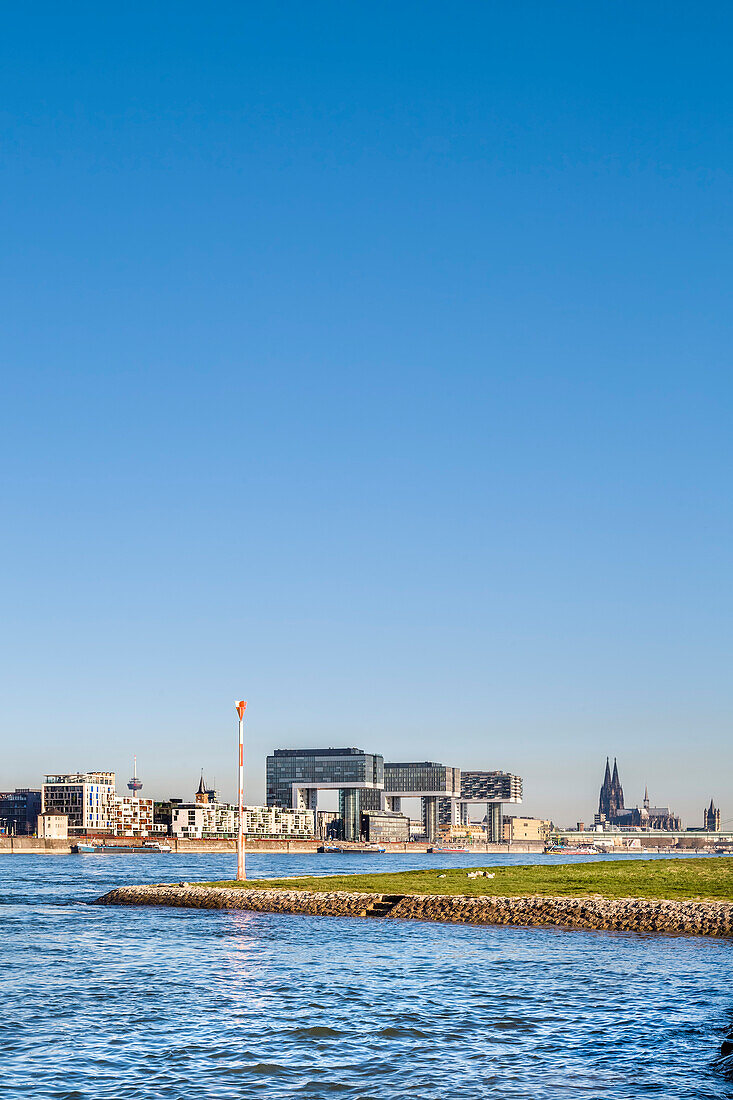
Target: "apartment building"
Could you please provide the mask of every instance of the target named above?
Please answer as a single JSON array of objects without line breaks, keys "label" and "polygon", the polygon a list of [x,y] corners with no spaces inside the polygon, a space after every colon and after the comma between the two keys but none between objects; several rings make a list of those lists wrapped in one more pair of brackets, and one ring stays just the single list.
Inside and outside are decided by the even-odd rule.
[{"label": "apartment building", "polygon": [[[187,803],[172,807],[171,831],[173,835],[192,839],[236,838],[238,831],[238,809],[224,804]],[[244,835],[251,839],[313,839],[315,831],[314,814],[312,810],[300,810],[274,806],[270,807],[244,807]]]},{"label": "apartment building", "polygon": [[41,813],[66,814],[70,835],[81,832],[113,832],[116,814],[115,805],[115,772],[89,772],[47,775],[41,789]]},{"label": "apartment building", "polygon": [[116,796],[114,800],[114,816],[113,831],[117,836],[144,837],[150,835],[153,831],[154,809],[154,800],[128,796],[129,797]]}]

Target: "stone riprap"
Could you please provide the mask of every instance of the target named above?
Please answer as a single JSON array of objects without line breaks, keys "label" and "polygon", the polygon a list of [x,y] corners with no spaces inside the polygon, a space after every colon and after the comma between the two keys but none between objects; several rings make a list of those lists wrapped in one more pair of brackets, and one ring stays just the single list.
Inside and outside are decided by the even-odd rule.
[{"label": "stone riprap", "polygon": [[113,905],[150,905],[337,916],[369,916],[470,924],[535,926],[561,926],[567,928],[733,937],[733,903],[712,901],[673,901],[636,898],[608,899],[601,897],[527,896],[523,897],[442,895],[393,895],[336,891],[332,892],[312,892],[300,890],[214,887],[190,885],[161,884],[118,887],[97,900],[94,904]]},{"label": "stone riprap", "polygon": [[199,887],[194,884],[177,885],[162,884],[158,885],[118,887],[97,900],[94,904],[119,905],[153,905],[211,909],[235,909],[266,912],[281,912],[320,915],[339,915],[356,916],[365,915],[371,907],[381,901],[382,894],[332,893],[312,893],[304,891],[245,888]]}]

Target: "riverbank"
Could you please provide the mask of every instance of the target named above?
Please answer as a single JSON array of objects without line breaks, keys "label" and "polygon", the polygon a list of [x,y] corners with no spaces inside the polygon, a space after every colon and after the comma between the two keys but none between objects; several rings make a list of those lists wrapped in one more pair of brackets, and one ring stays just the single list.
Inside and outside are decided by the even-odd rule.
[{"label": "riverbank", "polygon": [[166,884],[118,887],[94,902],[101,905],[164,906],[337,916],[354,916],[493,925],[560,926],[567,928],[733,937],[733,860],[714,860],[657,861],[653,864],[614,863],[497,868],[479,874],[474,870],[421,871],[399,874],[336,876],[236,883]]},{"label": "riverbank", "polygon": [[[47,839],[23,836],[19,837],[0,837],[0,854],[70,854],[75,843],[86,838],[76,837],[69,839]],[[149,838],[151,840],[158,839],[170,846],[173,854],[212,854],[236,852],[236,841],[229,839],[194,839],[163,836]],[[249,854],[316,854],[323,841],[281,840],[248,840],[245,851]],[[475,845],[465,850],[469,854],[540,854],[545,850],[542,842],[520,841],[510,843]],[[384,845],[386,854],[429,854],[430,846],[425,843],[388,843]],[[113,846],[129,844],[129,837],[104,838],[105,844]],[[361,845],[339,842],[339,846],[347,853],[358,850]]]}]

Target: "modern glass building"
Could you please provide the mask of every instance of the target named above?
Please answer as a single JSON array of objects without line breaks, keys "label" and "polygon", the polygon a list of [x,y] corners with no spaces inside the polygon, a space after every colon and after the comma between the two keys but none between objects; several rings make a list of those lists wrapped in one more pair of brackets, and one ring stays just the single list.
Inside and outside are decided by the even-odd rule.
[{"label": "modern glass building", "polygon": [[410,820],[405,814],[388,811],[377,811],[371,810],[362,814],[361,832],[363,837],[366,841],[380,843],[393,842],[406,843],[410,838]]},{"label": "modern glass building", "polygon": [[485,801],[489,806],[490,838],[501,839],[502,802],[522,802],[522,782],[520,777],[499,771],[466,771],[434,761],[384,762],[383,756],[352,747],[317,749],[278,749],[268,756],[266,768],[267,805],[300,810],[318,811],[318,790],[331,789],[339,792],[339,814],[342,837],[347,840],[358,840],[363,833],[364,815],[370,812],[401,812],[401,798],[421,798],[424,834],[432,841],[438,837],[440,825],[455,826],[468,818],[468,803]]},{"label": "modern glass building", "polygon": [[68,818],[69,833],[88,831],[104,832],[113,830],[115,815],[115,772],[91,772],[48,775],[42,787],[42,813],[65,814]]},{"label": "modern glass building", "polygon": [[438,836],[439,816],[439,804],[444,799],[450,807],[460,795],[461,785],[461,769],[429,761],[422,762],[388,763],[384,765],[384,787],[387,803],[393,811],[401,810],[401,797],[421,797],[422,813],[424,831],[429,840],[434,840]]},{"label": "modern glass building", "polygon": [[17,835],[33,835],[36,831],[38,817],[41,811],[41,789],[17,788],[13,792],[0,792],[0,832]]},{"label": "modern glass building", "polygon": [[[357,748],[330,748],[326,749],[277,749],[266,760],[267,805],[289,807],[295,809],[317,810],[317,790],[330,789],[339,791],[339,813],[342,820],[344,840],[358,840],[361,832],[361,814],[363,808],[380,808],[373,806],[375,795],[379,802],[384,784],[384,763],[382,755],[367,753]],[[362,798],[370,805],[362,806]]]},{"label": "modern glass building", "polygon": [[[513,774],[500,771],[467,771],[463,770],[460,779],[460,796],[458,801],[461,824],[468,824],[468,806],[472,803],[487,803],[488,842],[499,842],[503,839],[502,822],[502,803],[521,803],[523,794],[521,777]],[[441,826],[448,826],[455,823],[456,803],[443,798],[439,805],[439,818]]]}]

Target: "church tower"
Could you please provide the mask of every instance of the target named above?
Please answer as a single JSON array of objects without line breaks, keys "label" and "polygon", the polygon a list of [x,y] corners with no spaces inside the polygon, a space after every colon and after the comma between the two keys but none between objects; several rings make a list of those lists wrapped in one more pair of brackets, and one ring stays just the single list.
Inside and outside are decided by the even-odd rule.
[{"label": "church tower", "polygon": [[617,816],[624,808],[624,794],[623,789],[620,783],[616,758],[614,758],[614,765],[611,783],[611,811],[609,815],[612,818]]},{"label": "church tower", "polygon": [[195,804],[205,805],[209,803],[209,793],[206,788],[204,777],[202,772],[198,789],[195,795]]},{"label": "church tower", "polygon": [[597,823],[604,821],[612,822],[624,810],[624,793],[620,782],[616,757],[614,761],[613,773],[611,774],[609,758],[607,758],[604,778],[600,793],[598,814],[596,816]]},{"label": "church tower", "polygon": [[703,822],[704,828],[708,831],[720,831],[720,810],[714,806],[713,798],[708,809],[704,811],[703,818]]},{"label": "church tower", "polygon": [[610,819],[611,780],[611,776],[609,759],[607,756],[604,778],[600,793],[599,799],[598,818]]}]

